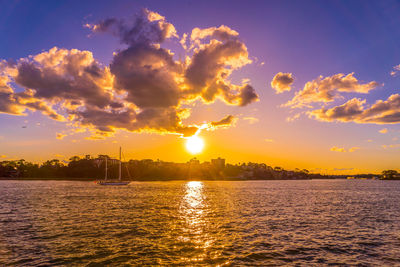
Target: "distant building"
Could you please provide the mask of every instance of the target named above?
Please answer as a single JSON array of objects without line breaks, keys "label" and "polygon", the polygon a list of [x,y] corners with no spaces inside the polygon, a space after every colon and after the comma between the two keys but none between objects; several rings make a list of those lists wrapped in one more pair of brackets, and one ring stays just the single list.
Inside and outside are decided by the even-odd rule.
[{"label": "distant building", "polygon": [[142,161],[141,159],[141,163],[147,166],[152,165],[155,163],[152,159],[143,159]]},{"label": "distant building", "polygon": [[193,158],[189,161],[190,165],[200,165],[200,161],[196,158]]},{"label": "distant building", "polygon": [[211,165],[219,169],[223,169],[225,166],[225,159],[223,159],[219,157],[216,159],[211,159]]},{"label": "distant building", "polygon": [[211,167],[211,162],[207,161],[204,161],[201,165],[208,168],[209,167]]}]

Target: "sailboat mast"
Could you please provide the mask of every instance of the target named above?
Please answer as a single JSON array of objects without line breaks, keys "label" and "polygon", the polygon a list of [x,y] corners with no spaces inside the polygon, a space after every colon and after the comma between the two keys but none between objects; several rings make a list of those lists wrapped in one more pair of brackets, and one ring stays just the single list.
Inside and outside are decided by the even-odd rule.
[{"label": "sailboat mast", "polygon": [[120,146],[119,155],[119,181],[121,181],[121,148]]},{"label": "sailboat mast", "polygon": [[107,157],[105,157],[105,180],[107,180]]}]

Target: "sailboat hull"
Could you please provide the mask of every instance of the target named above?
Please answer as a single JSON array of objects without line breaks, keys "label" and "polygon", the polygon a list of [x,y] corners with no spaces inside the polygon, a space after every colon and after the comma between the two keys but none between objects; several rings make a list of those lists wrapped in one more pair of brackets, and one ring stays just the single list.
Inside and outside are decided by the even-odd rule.
[{"label": "sailboat hull", "polygon": [[121,176],[122,170],[121,172],[122,158],[121,159],[122,150],[120,146],[119,153],[119,176],[118,180],[108,180],[107,182],[107,157],[105,157],[105,179],[101,181],[99,181],[95,182],[99,185],[110,186],[118,186],[127,185],[131,182],[129,181],[121,181]]},{"label": "sailboat hull", "polygon": [[122,182],[124,181],[118,182],[110,182],[98,181],[97,184],[107,186],[116,186],[127,185],[131,182]]}]

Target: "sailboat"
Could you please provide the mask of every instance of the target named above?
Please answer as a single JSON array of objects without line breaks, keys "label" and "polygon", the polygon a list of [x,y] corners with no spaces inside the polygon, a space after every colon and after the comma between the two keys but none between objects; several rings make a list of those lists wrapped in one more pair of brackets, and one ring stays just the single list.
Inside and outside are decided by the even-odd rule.
[{"label": "sailboat", "polygon": [[102,185],[109,185],[116,186],[123,185],[127,185],[131,182],[129,181],[122,181],[121,178],[121,156],[122,150],[120,146],[119,155],[119,176],[118,180],[107,180],[107,156],[105,159],[105,179],[101,181],[97,181],[97,184]]}]

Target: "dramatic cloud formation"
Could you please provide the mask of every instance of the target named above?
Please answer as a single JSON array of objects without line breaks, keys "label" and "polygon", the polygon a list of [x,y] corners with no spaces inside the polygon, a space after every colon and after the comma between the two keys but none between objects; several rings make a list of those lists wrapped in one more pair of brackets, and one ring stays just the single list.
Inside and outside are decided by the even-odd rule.
[{"label": "dramatic cloud formation", "polygon": [[350,153],[355,151],[361,148],[359,147],[352,147],[347,150],[344,148],[340,148],[335,146],[331,148],[330,151],[337,152],[350,152]]},{"label": "dramatic cloud formation", "polygon": [[[239,38],[239,34],[226,26],[215,27],[204,29],[194,28],[190,35],[186,34],[179,42],[186,48],[186,60],[175,60],[173,52],[161,46],[164,42],[178,37],[175,27],[159,14],[145,9],[131,21],[113,18],[107,19],[96,24],[84,25],[94,33],[109,33],[118,38],[126,47],[115,52],[110,66],[105,66],[94,59],[91,51],[70,50],[54,47],[48,51],[14,61],[0,61],[0,112],[15,115],[26,115],[26,110],[39,111],[55,120],[67,120],[76,127],[89,127],[95,134],[94,139],[103,138],[111,134],[117,129],[163,133],[173,133],[191,137],[204,125],[184,125],[182,120],[190,116],[191,108],[197,103],[213,103],[217,98],[230,105],[245,106],[258,100],[258,95],[246,79],[240,84],[233,84],[229,79],[232,72],[250,63],[246,46]],[[206,123],[207,127],[214,128],[231,125],[234,121],[234,117],[229,115],[219,122]],[[14,84],[25,91],[16,92]]]},{"label": "dramatic cloud formation", "polygon": [[325,103],[334,101],[335,99],[342,98],[341,92],[352,93],[361,93],[365,94],[377,87],[381,85],[374,81],[368,83],[362,84],[354,77],[354,72],[347,75],[341,73],[328,77],[320,76],[316,79],[306,83],[303,89],[295,94],[294,98],[282,106],[288,106],[293,108],[312,107],[312,103]]},{"label": "dramatic cloud formation", "polygon": [[271,82],[271,87],[275,90],[277,94],[282,93],[285,91],[290,91],[291,89],[291,85],[292,85],[294,81],[294,76],[293,78],[292,73],[286,73],[278,72],[274,77]]},{"label": "dramatic cloud formation", "polygon": [[309,116],[321,121],[334,121],[364,123],[385,124],[393,124],[400,123],[400,94],[393,94],[385,101],[379,100],[369,107],[364,107],[366,100],[361,100],[357,98],[354,98],[345,103],[345,104],[328,109],[324,108],[315,110],[308,112]]}]

